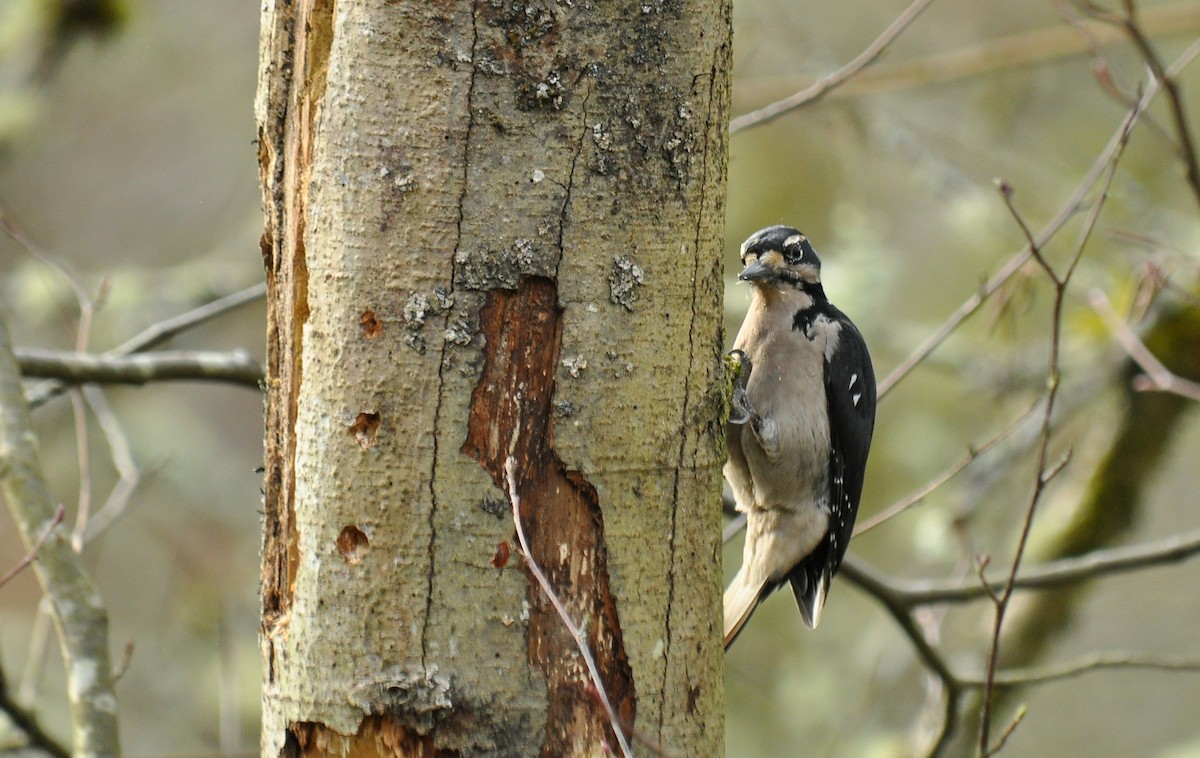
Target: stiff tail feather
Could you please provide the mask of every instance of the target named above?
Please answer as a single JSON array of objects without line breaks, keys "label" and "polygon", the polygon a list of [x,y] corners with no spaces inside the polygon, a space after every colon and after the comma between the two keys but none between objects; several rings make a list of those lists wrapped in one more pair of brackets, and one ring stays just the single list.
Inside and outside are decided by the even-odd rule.
[{"label": "stiff tail feather", "polygon": [[724,646],[727,651],[765,595],[769,593],[768,583],[748,581],[743,572],[739,571],[723,595],[724,637]]},{"label": "stiff tail feather", "polygon": [[788,578],[804,623],[810,629],[815,629],[819,622],[829,586],[831,575],[827,564],[818,567],[809,561],[804,561],[789,574]]}]

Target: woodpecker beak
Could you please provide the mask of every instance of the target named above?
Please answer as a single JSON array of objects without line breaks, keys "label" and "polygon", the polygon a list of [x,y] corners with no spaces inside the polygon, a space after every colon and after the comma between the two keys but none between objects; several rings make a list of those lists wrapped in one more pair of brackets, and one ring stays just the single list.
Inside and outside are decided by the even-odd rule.
[{"label": "woodpecker beak", "polygon": [[747,282],[760,281],[772,278],[775,272],[773,268],[763,263],[760,259],[756,259],[746,266],[739,275],[739,279]]}]

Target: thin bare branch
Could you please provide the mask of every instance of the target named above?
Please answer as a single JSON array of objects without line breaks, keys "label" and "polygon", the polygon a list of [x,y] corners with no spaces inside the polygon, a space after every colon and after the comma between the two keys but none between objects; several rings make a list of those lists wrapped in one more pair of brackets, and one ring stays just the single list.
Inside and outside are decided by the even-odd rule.
[{"label": "thin bare branch", "polygon": [[932,0],[914,0],[868,47],[843,67],[819,79],[811,85],[788,97],[731,120],[729,130],[732,135],[746,129],[766,123],[787,113],[816,101],[855,75],[878,59],[898,36],[931,4]]},{"label": "thin bare branch", "polygon": [[1054,408],[1061,385],[1060,359],[1063,327],[1063,314],[1068,286],[1107,199],[1110,187],[1139,110],[1135,108],[1127,116],[1120,131],[1117,146],[1106,169],[1100,192],[1085,223],[1065,271],[1060,275],[1043,256],[1024,221],[1012,202],[1012,190],[1006,186],[1001,187],[1006,204],[1027,237],[1031,254],[1042,267],[1053,284],[1055,293],[1051,321],[1051,335],[1047,371],[1047,389],[1033,490],[1026,508],[1017,544],[1003,591],[998,596],[988,587],[995,609],[990,648],[986,665],[986,681],[983,689],[979,739],[979,753],[984,756],[993,754],[1003,744],[992,745],[989,737],[993,699],[1002,628],[1040,501],[1048,483],[1062,469],[1049,463],[1049,456]]},{"label": "thin bare branch", "polygon": [[859,523],[853,533],[854,539],[890,520],[923,500],[966,468],[975,460],[1012,435],[1031,415],[1036,407],[1035,403],[1000,432],[977,447],[972,447],[957,461],[913,492],[884,509],[870,518]]},{"label": "thin bare branch", "polygon": [[[895,62],[881,61],[864,69],[835,89],[827,93],[827,99],[844,99],[905,90],[968,79],[1007,70],[1052,63],[1092,52],[1096,46],[1109,46],[1127,39],[1119,29],[1096,21],[1087,21],[1088,38],[1082,37],[1074,28],[1061,24],[988,38],[957,48],[934,52]],[[1143,30],[1149,37],[1186,35],[1200,29],[1200,8],[1194,0],[1184,0],[1146,8],[1139,13]],[[734,109],[751,109],[804,88],[810,80],[798,75],[778,76],[740,77],[734,89]]]},{"label": "thin bare branch", "polygon": [[1182,92],[1176,79],[1166,68],[1142,28],[1133,1],[1129,0],[1125,4],[1125,16],[1120,21],[1120,25],[1128,35],[1152,73],[1155,80],[1165,91],[1178,142],[1179,157],[1185,168],[1186,180],[1196,202],[1200,205],[1200,164],[1183,100]]},{"label": "thin bare branch", "polygon": [[884,606],[910,641],[927,670],[943,684],[946,707],[942,727],[931,748],[930,755],[941,755],[957,727],[959,712],[958,704],[963,690],[959,679],[952,671],[948,663],[929,641],[912,615],[911,606],[905,604],[903,596],[875,571],[847,556],[841,568],[841,574]]},{"label": "thin bare branch", "polygon": [[[960,701],[967,690],[984,688],[986,678],[957,675],[928,639],[912,614],[922,606],[943,603],[958,603],[988,598],[990,592],[1002,592],[1008,584],[1007,579],[990,580],[985,584],[963,585],[959,582],[903,582],[888,578],[849,554],[840,569],[840,576],[881,603],[911,642],[918,657],[933,677],[943,685],[946,715],[929,754],[942,755],[958,725]],[[1046,589],[1116,573],[1176,563],[1200,554],[1200,530],[1139,546],[1098,551],[1081,557],[1061,560],[1024,571],[1013,584],[1014,589],[1026,590]],[[993,686],[1035,685],[1104,668],[1166,668],[1173,665],[1172,670],[1191,670],[1188,660],[1106,655],[1092,657],[1079,662],[1038,669],[999,671],[994,673]]]},{"label": "thin bare branch", "polygon": [[123,512],[141,477],[140,471],[134,460],[128,439],[104,392],[97,386],[84,386],[83,394],[107,442],[111,462],[119,477],[102,507],[93,514],[82,540],[85,545],[105,531]]},{"label": "thin bare branch", "polygon": [[[924,340],[898,365],[879,382],[877,395],[881,399],[946,340],[963,322],[977,311],[989,297],[999,290],[1032,256],[1031,247],[1027,245],[1011,257],[1006,263]],[[1086,206],[1088,196],[1105,171],[1114,155],[1125,141],[1127,132],[1140,118],[1159,89],[1157,82],[1151,82],[1137,105],[1123,121],[1095,162],[1063,206],[1034,238],[1038,247],[1042,247],[1077,213]],[[1200,54],[1200,45],[1193,45],[1177,61],[1175,66],[1181,68]]]},{"label": "thin bare branch", "polygon": [[77,552],[81,552],[83,544],[83,535],[90,517],[92,488],[90,443],[85,402],[81,390],[76,386],[71,389],[70,393],[72,416],[76,445],[76,455],[79,474],[78,495],[75,524],[72,530],[71,539],[72,548]]},{"label": "thin bare branch", "polygon": [[1103,320],[1117,341],[1136,364],[1145,372],[1144,377],[1149,380],[1150,388],[1173,393],[1192,400],[1200,401],[1200,384],[1178,376],[1165,367],[1155,356],[1124,320],[1119,317],[1102,290],[1092,289],[1088,296],[1089,303]]},{"label": "thin bare branch", "polygon": [[[1013,586],[1019,590],[1045,590],[1076,582],[1092,580],[1103,576],[1182,562],[1200,554],[1200,531],[1192,531],[1146,544],[1095,551],[1078,557],[1066,558],[1022,570]],[[986,586],[976,583],[965,585],[958,581],[950,582],[884,580],[870,568],[848,557],[847,561],[853,574],[870,572],[874,578],[874,586],[886,585],[896,596],[898,602],[906,608],[931,604],[972,602],[988,597],[988,587],[995,593],[1003,589],[1006,580],[999,578],[989,578]]]},{"label": "thin bare branch", "polygon": [[[266,287],[264,282],[243,289],[198,307],[156,323],[112,349],[106,351],[102,354],[109,357],[134,354],[155,348],[184,332],[194,328],[245,305],[265,297]],[[61,382],[49,381],[29,392],[27,396],[30,407],[35,408],[61,394],[67,388]]]},{"label": "thin bare branch", "polygon": [[39,536],[23,558],[10,570],[0,577],[0,588],[5,585],[36,559],[38,552],[46,540],[63,520],[66,511],[60,503],[51,522]]},{"label": "thin bare branch", "polygon": [[1028,712],[1026,707],[1023,704],[1017,711],[997,740],[996,744],[990,749],[986,751],[985,756],[991,756],[1001,751],[1014,731],[1024,719]]},{"label": "thin bare branch", "polygon": [[161,351],[120,356],[110,356],[28,348],[20,348],[16,353],[22,375],[29,377],[51,378],[72,384],[97,383],[145,384],[153,382],[185,380],[232,383],[258,389],[263,378],[262,367],[244,351]]},{"label": "thin bare branch", "polygon": [[263,299],[266,294],[266,284],[261,282],[156,323],[112,349],[105,352],[106,355],[123,355],[146,351],[157,347],[182,333],[197,327],[244,305]]},{"label": "thin bare branch", "polygon": [[15,700],[9,690],[3,669],[0,667],[0,711],[26,738],[26,747],[43,752],[55,758],[70,758],[70,751],[44,730],[34,713]]},{"label": "thin bare branch", "polygon": [[[53,528],[56,539],[48,539],[42,544],[34,570],[54,612],[66,670],[74,739],[74,755],[83,757],[120,755],[116,694],[113,687],[108,647],[107,617],[103,604],[61,526]],[[22,393],[18,366],[12,354],[6,325],[0,320],[0,460],[3,473],[0,488],[24,543],[30,548],[58,511],[44,480],[33,439],[28,410]]]},{"label": "thin bare branch", "polygon": [[[1150,670],[1181,673],[1200,673],[1200,658],[1178,658],[1129,653],[1097,653],[1079,660],[1060,664],[998,671],[995,678],[996,684],[1008,687],[1037,685],[1075,677],[1094,672],[1117,670]],[[964,686],[975,688],[983,686],[983,679],[963,679]]]}]

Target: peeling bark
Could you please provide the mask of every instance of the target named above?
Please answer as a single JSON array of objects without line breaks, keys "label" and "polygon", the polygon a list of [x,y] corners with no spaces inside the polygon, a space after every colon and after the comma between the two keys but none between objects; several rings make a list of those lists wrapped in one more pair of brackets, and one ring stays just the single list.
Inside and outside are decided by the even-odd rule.
[{"label": "peeling bark", "polygon": [[[532,554],[566,605],[573,619],[592,619],[586,634],[610,700],[627,730],[635,726],[636,693],[608,574],[602,511],[596,490],[579,471],[569,471],[552,449],[552,423],[555,372],[561,352],[562,314],[553,282],[541,277],[524,279],[516,291],[493,291],[480,314],[480,331],[486,341],[483,371],[471,398],[467,440],[462,449],[484,467],[498,487],[505,487],[505,461],[511,456],[516,462],[518,495],[523,507],[521,518]],[[571,755],[573,744],[616,746],[606,714],[597,708],[586,669],[578,665],[577,645],[538,585],[530,580],[529,659],[546,677],[549,704],[543,756]]]},{"label": "peeling bark", "polygon": [[503,478],[509,454],[519,462],[518,490],[530,551],[585,634],[620,720],[644,739],[686,756],[720,754],[723,686],[719,632],[721,252],[729,64],[729,3],[405,3],[386,0],[268,0],[264,7],[258,116],[266,227],[263,246],[269,284],[267,466],[263,567],[264,755],[599,755],[615,743],[570,635],[522,567]]}]

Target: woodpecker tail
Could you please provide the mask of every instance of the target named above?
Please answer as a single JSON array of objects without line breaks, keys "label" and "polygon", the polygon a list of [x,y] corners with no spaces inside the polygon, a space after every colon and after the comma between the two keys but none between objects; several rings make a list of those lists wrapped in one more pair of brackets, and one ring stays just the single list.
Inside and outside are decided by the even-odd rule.
[{"label": "woodpecker tail", "polygon": [[725,591],[723,598],[724,620],[724,646],[727,651],[761,601],[770,591],[769,583],[747,579],[746,572],[743,570],[738,573]]},{"label": "woodpecker tail", "polygon": [[831,577],[831,572],[827,563],[818,564],[812,561],[804,561],[789,574],[788,578],[803,620],[808,628],[815,629],[820,620]]}]

